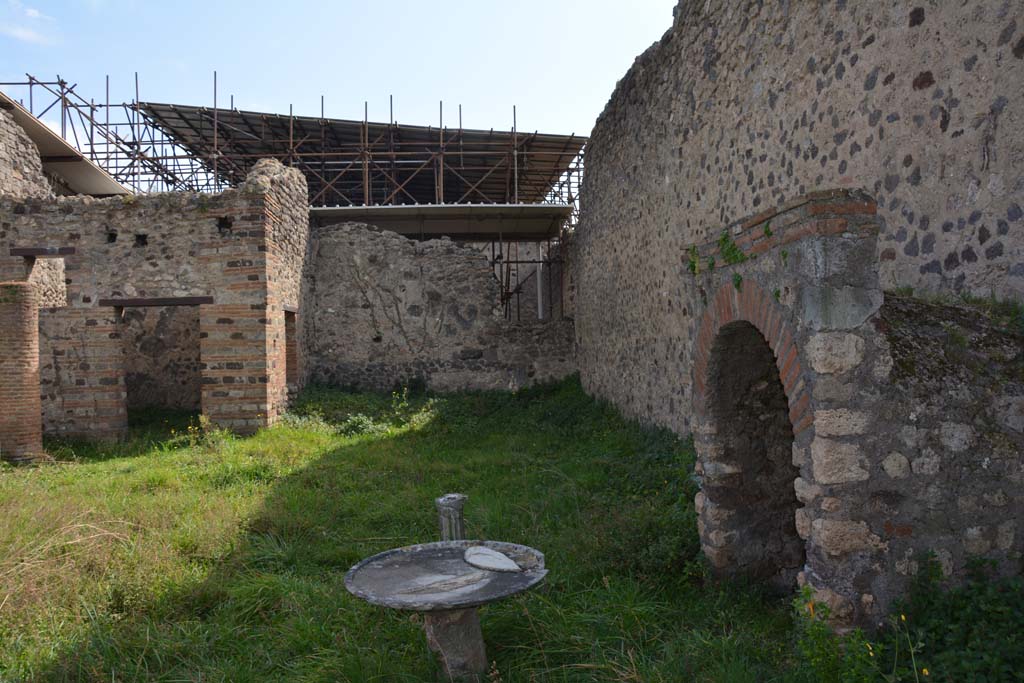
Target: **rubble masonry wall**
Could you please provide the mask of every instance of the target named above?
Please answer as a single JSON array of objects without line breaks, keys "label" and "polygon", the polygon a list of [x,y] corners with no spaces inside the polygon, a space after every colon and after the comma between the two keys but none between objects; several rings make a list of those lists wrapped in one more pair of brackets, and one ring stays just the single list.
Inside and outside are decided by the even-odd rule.
[{"label": "rubble masonry wall", "polygon": [[572,329],[570,322],[521,324],[504,321],[499,302],[499,284],[484,252],[446,240],[416,241],[363,224],[347,223],[319,228],[314,233],[304,295],[307,375],[314,382],[369,388],[388,389],[419,381],[436,390],[479,389],[514,389],[536,382],[564,377],[575,370]]}]

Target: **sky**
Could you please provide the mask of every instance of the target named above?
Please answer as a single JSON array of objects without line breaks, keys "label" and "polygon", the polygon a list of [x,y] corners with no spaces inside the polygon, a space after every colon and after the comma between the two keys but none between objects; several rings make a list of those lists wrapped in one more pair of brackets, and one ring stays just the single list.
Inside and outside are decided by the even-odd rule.
[{"label": "sky", "polygon": [[[588,134],[614,87],[636,57],[671,27],[673,0],[395,0],[280,0],[274,3],[179,0],[146,2],[129,0],[0,0],[0,81],[22,81],[26,72],[51,81],[58,73],[88,99],[103,100],[105,75],[111,78],[111,101],[130,101],[134,96],[134,73],[138,72],[141,100],[213,106],[213,71],[217,71],[219,106],[228,106],[232,94],[239,109],[285,113],[292,104],[296,115],[319,116],[322,96],[327,117],[361,119],[366,101],[370,120],[387,121],[390,95],[394,99],[394,119],[405,124],[436,125],[442,100],[445,126],[457,126],[460,103],[464,127],[511,129],[514,104],[519,131]],[[17,89],[3,88],[18,98]]]}]

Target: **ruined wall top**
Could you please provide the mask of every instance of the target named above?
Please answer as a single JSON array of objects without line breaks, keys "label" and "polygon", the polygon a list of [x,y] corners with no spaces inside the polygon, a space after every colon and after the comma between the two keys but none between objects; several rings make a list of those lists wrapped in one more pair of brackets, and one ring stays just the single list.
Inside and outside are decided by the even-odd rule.
[{"label": "ruined wall top", "polygon": [[265,158],[258,161],[249,172],[240,189],[245,192],[261,194],[270,193],[275,187],[285,187],[292,191],[299,189],[306,190],[305,177],[298,170],[286,166],[276,159]]},{"label": "ruined wall top", "polygon": [[614,230],[662,233],[674,243],[704,238],[708,230],[821,187],[862,188],[876,198],[885,224],[878,246],[883,287],[911,286],[928,291],[963,290],[1007,296],[1024,292],[1024,104],[1024,13],[1019,2],[956,3],[752,2],[741,0],[682,1],[669,32],[639,58],[618,85],[591,137],[582,201],[582,232],[595,235]]},{"label": "ruined wall top", "polygon": [[52,189],[43,172],[39,151],[37,147],[7,111],[0,109],[0,195],[28,198],[47,198],[53,195]]}]

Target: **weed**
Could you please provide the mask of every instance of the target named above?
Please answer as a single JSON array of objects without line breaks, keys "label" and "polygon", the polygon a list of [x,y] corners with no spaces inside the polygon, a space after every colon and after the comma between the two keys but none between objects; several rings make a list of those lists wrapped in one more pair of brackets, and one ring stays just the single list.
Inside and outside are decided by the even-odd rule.
[{"label": "weed", "polygon": [[966,585],[948,590],[943,588],[941,566],[932,554],[921,561],[908,598],[896,604],[887,626],[869,638],[859,630],[844,637],[834,636],[826,625],[829,608],[813,600],[810,590],[805,588],[793,602],[798,635],[797,644],[803,667],[814,681],[917,683],[928,680],[959,681],[974,680],[1017,681],[1024,665],[1024,650],[1019,645],[1019,634],[1024,632],[1024,583],[1019,576],[998,580],[991,577],[991,561],[975,559]]},{"label": "weed", "polygon": [[688,261],[688,270],[695,276],[699,275],[700,271],[700,263],[699,254],[696,246],[692,245],[687,251]]},{"label": "weed", "polygon": [[718,241],[718,246],[724,262],[727,264],[732,265],[744,262],[748,259],[747,255],[741,250],[729,234],[728,230],[724,230],[721,235]]}]

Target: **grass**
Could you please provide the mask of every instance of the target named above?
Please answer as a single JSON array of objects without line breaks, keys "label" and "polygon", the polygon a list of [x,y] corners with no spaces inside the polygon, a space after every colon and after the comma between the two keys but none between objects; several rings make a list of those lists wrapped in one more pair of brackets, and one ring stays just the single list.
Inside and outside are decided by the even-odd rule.
[{"label": "grass", "polygon": [[437,539],[433,498],[450,490],[468,493],[467,530],[471,536],[526,543],[544,551],[551,574],[540,588],[481,610],[494,681],[818,681],[813,659],[823,651],[833,669],[840,643],[816,632],[813,652],[795,646],[803,628],[786,601],[739,585],[710,583],[701,563],[693,508],[692,448],[667,432],[642,429],[584,394],[575,380],[513,394],[489,393],[436,397],[307,390],[284,422],[248,438],[233,438],[185,415],[143,414],[127,440],[115,444],[51,443],[57,463],[35,469],[0,469],[0,681],[432,681],[437,673],[416,616],[372,607],[345,592],[342,576],[354,562],[383,549]]}]

